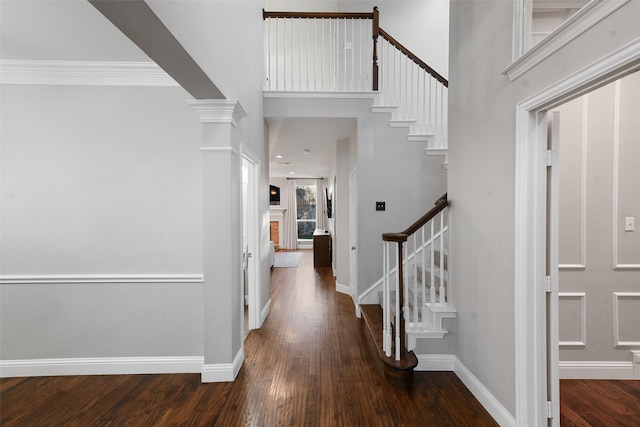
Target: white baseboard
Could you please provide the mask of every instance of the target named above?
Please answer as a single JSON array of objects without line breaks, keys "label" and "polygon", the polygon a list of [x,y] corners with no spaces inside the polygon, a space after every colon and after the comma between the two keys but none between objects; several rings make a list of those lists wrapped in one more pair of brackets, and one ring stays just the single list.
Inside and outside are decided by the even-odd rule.
[{"label": "white baseboard", "polygon": [[261,312],[260,321],[260,326],[262,326],[268,316],[269,312],[270,314],[271,299],[269,299],[265,305]]},{"label": "white baseboard", "polygon": [[560,361],[559,375],[560,379],[634,379],[634,366],[633,362],[621,361]]},{"label": "white baseboard", "polygon": [[206,364],[201,367],[201,382],[205,383],[218,382],[230,382],[234,381],[241,367],[244,360],[244,352],[242,347],[236,355],[236,356],[231,364]]},{"label": "white baseboard", "polygon": [[347,285],[341,284],[337,282],[336,283],[336,291],[350,296],[353,298],[353,294],[351,288]]},{"label": "white baseboard", "polygon": [[415,370],[418,371],[454,371],[455,363],[455,356],[448,354],[422,354],[417,356],[418,360],[418,364]]},{"label": "white baseboard", "polygon": [[417,371],[453,371],[500,426],[516,426],[515,418],[483,384],[473,375],[455,355],[445,354],[423,354],[417,355],[418,361]]},{"label": "white baseboard", "polygon": [[37,359],[21,360],[0,360],[0,377],[60,376],[65,375],[106,375],[129,374],[159,374],[182,373],[200,373],[204,362],[203,356],[179,356],[175,357],[126,357],[92,358]]}]

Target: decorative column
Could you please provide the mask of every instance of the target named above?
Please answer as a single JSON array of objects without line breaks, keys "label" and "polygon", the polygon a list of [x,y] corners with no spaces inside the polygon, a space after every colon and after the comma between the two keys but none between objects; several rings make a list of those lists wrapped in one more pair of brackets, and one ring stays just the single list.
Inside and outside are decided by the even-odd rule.
[{"label": "decorative column", "polygon": [[202,371],[202,382],[221,382],[234,380],[243,362],[242,331],[241,271],[242,267],[241,228],[242,213],[241,208],[241,160],[236,123],[247,115],[237,100],[213,99],[187,101],[199,115],[202,126],[202,145],[200,149],[202,154],[203,196],[203,256],[204,290],[203,294],[204,316],[204,365]]}]

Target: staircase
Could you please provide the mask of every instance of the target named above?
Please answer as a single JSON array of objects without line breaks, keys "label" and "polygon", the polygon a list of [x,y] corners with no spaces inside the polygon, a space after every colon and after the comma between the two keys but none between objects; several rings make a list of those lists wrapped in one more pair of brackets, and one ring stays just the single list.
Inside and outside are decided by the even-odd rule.
[{"label": "staircase", "polygon": [[262,12],[265,23],[265,91],[356,93],[371,91],[378,93],[371,110],[375,113],[386,114],[391,127],[406,127],[408,141],[425,144],[425,154],[444,156],[443,167],[447,166],[447,95],[448,81],[379,26],[379,12],[375,7],[371,13]]},{"label": "staircase", "polygon": [[[425,144],[425,154],[444,156],[443,167],[447,167],[447,99],[448,81],[380,27],[378,9],[374,8],[371,13],[262,12],[265,23],[265,92],[298,92],[302,96],[317,97],[319,93],[344,96],[376,95],[371,109],[373,113],[385,114],[390,126],[407,128],[407,141]],[[410,386],[418,362],[413,350],[418,339],[442,339],[447,333],[443,324],[445,318],[455,318],[456,310],[448,301],[449,282],[447,268],[446,234],[448,229],[446,219],[447,195],[436,202],[436,206],[404,232],[383,234],[384,262],[384,276],[358,297],[357,312],[363,315],[362,325],[368,344],[380,357],[387,380],[398,386]],[[379,304],[363,304],[369,295],[375,296],[377,291]]]},{"label": "staircase", "polygon": [[[436,202],[434,208],[405,230],[398,233],[383,233],[383,256],[384,260],[383,277],[359,297],[359,308],[367,328],[371,331],[372,339],[383,363],[385,375],[389,381],[399,386],[409,386],[412,382],[412,373],[417,364],[417,359],[413,351],[418,339],[443,339],[448,332],[444,327],[444,319],[456,317],[457,311],[449,301],[449,289],[447,242],[448,231],[447,210],[449,205],[446,194]],[[362,304],[368,295],[377,292],[378,304]]]}]

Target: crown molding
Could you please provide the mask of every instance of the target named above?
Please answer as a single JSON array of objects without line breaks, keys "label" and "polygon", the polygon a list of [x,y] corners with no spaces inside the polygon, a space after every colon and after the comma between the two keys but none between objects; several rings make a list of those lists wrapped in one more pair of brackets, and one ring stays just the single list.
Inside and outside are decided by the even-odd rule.
[{"label": "crown molding", "polygon": [[155,63],[151,62],[94,61],[52,61],[30,60],[0,60],[0,84],[46,85],[108,86],[147,86],[176,87],[180,85]]}]

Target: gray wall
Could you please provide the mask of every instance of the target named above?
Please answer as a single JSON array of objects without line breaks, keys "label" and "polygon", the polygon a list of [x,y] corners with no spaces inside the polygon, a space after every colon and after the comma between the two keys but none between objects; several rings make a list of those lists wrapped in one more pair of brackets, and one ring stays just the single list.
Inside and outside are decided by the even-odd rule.
[{"label": "gray wall", "polygon": [[[1,267],[3,278],[19,276],[25,283],[0,285],[0,348],[2,359],[62,358],[66,357],[202,355],[202,283],[181,283],[179,279],[169,279],[169,283],[157,283],[155,276],[197,277],[202,275],[201,207],[200,125],[194,111],[184,102],[189,96],[180,88],[146,88],[2,85],[2,179]],[[72,283],[79,277],[89,279],[90,283]],[[129,283],[137,277],[142,277],[146,283]]]},{"label": "gray wall", "polygon": [[[637,119],[640,113],[640,73],[635,73],[557,108],[560,114],[560,354],[561,361],[629,361],[629,348],[640,348],[640,294],[637,287],[640,282],[640,228],[633,232],[624,232],[624,217],[640,217],[640,194],[637,187],[640,182],[640,145],[638,141],[640,126]],[[617,302],[613,292],[634,292],[635,295],[621,296]],[[637,342],[636,346],[620,345],[619,342]],[[618,337],[614,335],[614,327],[619,329]]]},{"label": "gray wall", "polygon": [[637,19],[640,14],[640,2],[630,2],[513,82],[500,72],[512,62],[513,3],[502,1],[451,1],[450,17],[449,158],[450,240],[451,277],[455,284],[452,290],[451,300],[458,310],[457,327],[457,357],[511,414],[515,414],[515,339],[514,321],[515,177],[515,107],[517,103],[562,79],[640,36]]}]

